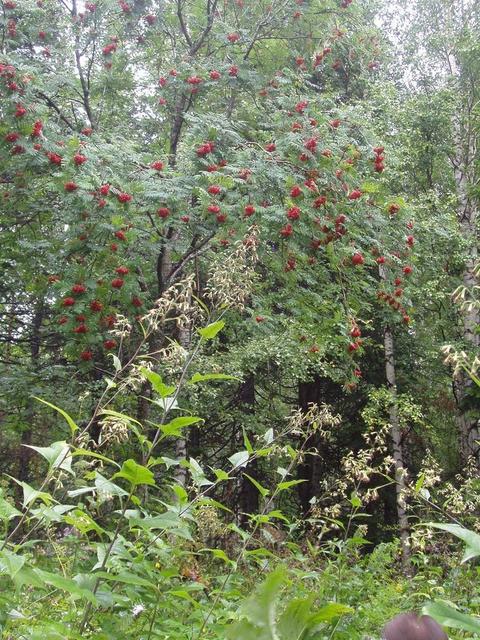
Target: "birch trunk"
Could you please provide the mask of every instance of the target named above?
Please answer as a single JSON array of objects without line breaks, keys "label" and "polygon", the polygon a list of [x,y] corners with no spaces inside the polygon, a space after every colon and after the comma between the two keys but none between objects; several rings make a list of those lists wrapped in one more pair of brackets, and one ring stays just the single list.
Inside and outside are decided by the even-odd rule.
[{"label": "birch trunk", "polygon": [[[394,339],[391,327],[387,324],[384,329],[384,349],[386,380],[391,396],[391,403],[389,409],[390,434],[392,442],[392,451],[395,469],[396,508],[401,547],[403,572],[407,575],[411,573],[411,560],[408,519],[406,509],[406,473],[402,441],[402,435],[398,411],[398,405],[395,360]],[[384,265],[379,265],[379,273],[381,281],[386,281],[386,270]]]},{"label": "birch trunk", "polygon": [[[473,118],[474,103],[471,96],[462,94],[462,104],[453,118],[453,130],[454,152],[452,159],[457,199],[456,213],[460,232],[465,242],[467,254],[463,276],[463,286],[471,293],[478,284],[474,271],[478,261],[478,253],[476,223],[478,211],[478,204],[475,194],[475,189],[476,134]],[[457,404],[456,424],[459,431],[461,457],[465,463],[472,454],[480,467],[480,431],[478,419],[471,415],[468,408],[468,395],[472,382],[468,375],[462,372],[454,381],[454,391]],[[478,332],[480,321],[480,312],[477,305],[467,303],[463,309],[463,336],[465,344],[474,354],[480,346],[480,336]],[[460,80],[461,72],[454,57],[450,55],[449,60],[450,71],[455,80]]]}]

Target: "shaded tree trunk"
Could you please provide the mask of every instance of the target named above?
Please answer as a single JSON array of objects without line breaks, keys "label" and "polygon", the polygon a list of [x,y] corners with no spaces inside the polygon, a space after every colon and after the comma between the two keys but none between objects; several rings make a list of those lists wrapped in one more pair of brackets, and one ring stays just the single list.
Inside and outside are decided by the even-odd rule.
[{"label": "shaded tree trunk", "polygon": [[[238,503],[239,522],[241,527],[248,524],[248,514],[257,513],[259,508],[259,496],[258,491],[250,481],[243,474],[240,479],[240,485]],[[255,411],[255,380],[254,375],[250,373],[241,386],[239,393],[241,411],[246,414],[253,414]],[[246,473],[255,479],[258,479],[259,470],[258,467],[258,460],[251,460],[245,468]],[[252,434],[247,432],[247,436],[250,438]]]},{"label": "shaded tree trunk", "polygon": [[[29,398],[27,402],[26,419],[26,428],[22,430],[18,460],[18,471],[17,476],[19,480],[27,482],[29,479],[29,465],[32,451],[27,447],[32,443],[33,423],[35,417],[34,398]],[[31,370],[34,375],[38,370],[38,363],[40,355],[41,345],[41,328],[44,316],[45,309],[43,297],[36,301],[35,309],[32,321],[30,341],[30,352]]]},{"label": "shaded tree trunk", "polygon": [[406,474],[402,443],[402,436],[398,412],[397,392],[393,335],[390,327],[386,325],[384,333],[385,367],[387,385],[391,394],[391,403],[389,409],[390,432],[392,443],[395,473],[396,506],[400,537],[402,558],[402,566],[405,573],[409,574],[411,569],[410,558],[410,551],[409,528],[407,515],[405,498],[406,484],[405,480]]},{"label": "shaded tree trunk", "polygon": [[[461,111],[455,115],[453,120],[454,142],[454,155],[452,160],[457,197],[457,218],[460,232],[465,242],[467,249],[465,268],[463,275],[463,284],[468,292],[472,292],[478,283],[474,272],[478,257],[476,224],[478,208],[474,190],[475,182],[476,136],[473,120],[474,103],[472,96],[465,95]],[[472,381],[466,373],[462,372],[454,379],[454,391],[457,404],[456,422],[459,431],[461,455],[464,463],[472,455],[477,459],[477,466],[480,466],[480,435],[479,420],[470,411],[468,399]],[[463,310],[463,339],[475,354],[480,346],[480,336],[477,331],[480,324],[480,312],[476,304],[467,304]],[[453,75],[458,77],[460,73],[455,60],[450,57],[450,69]]]}]

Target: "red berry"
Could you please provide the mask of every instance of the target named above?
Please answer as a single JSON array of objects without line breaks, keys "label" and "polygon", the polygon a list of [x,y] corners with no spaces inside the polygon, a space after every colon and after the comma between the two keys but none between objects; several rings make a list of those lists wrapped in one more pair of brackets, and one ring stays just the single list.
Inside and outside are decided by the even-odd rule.
[{"label": "red berry", "polygon": [[93,300],[90,304],[90,309],[94,312],[100,312],[103,308],[103,304],[100,302],[96,300]]},{"label": "red berry", "polygon": [[207,190],[209,194],[214,195],[219,195],[221,192],[221,187],[217,185],[210,185]]},{"label": "red berry", "polygon": [[276,150],[276,144],[273,142],[266,144],[265,146],[265,150],[268,152],[272,152]]},{"label": "red berry", "polygon": [[297,220],[300,216],[301,211],[298,207],[294,206],[289,209],[287,213],[287,218],[293,220]]},{"label": "red berry", "polygon": [[357,338],[361,336],[361,332],[358,326],[355,326],[351,329],[350,334],[351,336],[355,338]]},{"label": "red berry", "polygon": [[120,278],[116,278],[111,281],[111,286],[114,288],[118,289],[122,288],[124,284],[124,280]]},{"label": "red berry", "polygon": [[123,193],[119,193],[117,197],[118,201],[122,203],[127,203],[131,201],[132,199],[132,195],[122,192]]},{"label": "red berry", "polygon": [[125,266],[119,266],[119,267],[115,269],[116,273],[120,275],[126,275],[129,273],[129,269]]},{"label": "red berry", "polygon": [[88,331],[88,329],[86,325],[85,324],[81,324],[74,328],[73,332],[77,334],[86,334]]},{"label": "red berry", "polygon": [[87,157],[79,153],[78,153],[73,156],[73,160],[75,164],[75,165],[79,166],[86,162],[87,161]]},{"label": "red berry", "polygon": [[73,192],[77,190],[78,189],[78,185],[74,182],[70,181],[66,183],[65,183],[64,187],[65,191],[69,192]]},{"label": "red berry", "polygon": [[139,298],[135,296],[132,299],[132,305],[138,308],[139,306],[140,308],[143,304],[142,300]]},{"label": "red berry", "polygon": [[244,213],[245,217],[249,217],[255,213],[255,208],[253,205],[249,204],[244,207]]},{"label": "red berry", "polygon": [[77,294],[81,294],[86,292],[86,287],[82,284],[74,284],[71,289],[72,293]]},{"label": "red berry", "polygon": [[75,303],[75,299],[71,297],[67,297],[63,299],[62,305],[65,307],[69,306],[73,306]]},{"label": "red berry", "polygon": [[119,230],[115,232],[114,235],[117,239],[124,241],[126,240],[126,236],[124,232],[120,230]]},{"label": "red berry", "polygon": [[116,348],[117,344],[115,340],[113,339],[109,339],[104,341],[103,345],[106,350],[110,350]]},{"label": "red berry", "polygon": [[218,80],[221,76],[220,72],[219,72],[216,70],[212,70],[209,75],[210,79],[213,80]]},{"label": "red berry", "polygon": [[320,196],[314,200],[313,205],[314,208],[319,208],[324,205],[326,204],[327,200],[326,196]]},{"label": "red berry", "polygon": [[110,188],[110,184],[103,184],[99,189],[99,193],[102,195],[108,195]]},{"label": "red berry", "polygon": [[397,203],[393,203],[388,206],[388,212],[392,215],[397,214],[400,209],[400,205],[397,204]]},{"label": "red berry", "polygon": [[301,194],[302,196],[302,191],[300,187],[298,185],[294,185],[291,189],[290,193],[291,197],[299,197]]},{"label": "red berry", "polygon": [[285,238],[293,234],[293,228],[291,224],[287,224],[281,229],[280,234],[281,236]]},{"label": "red berry", "polygon": [[47,152],[46,155],[48,158],[51,164],[57,165],[61,165],[62,160],[61,156],[55,153],[51,152]]},{"label": "red berry", "polygon": [[352,258],[352,263],[356,266],[364,264],[364,258],[362,254],[358,252],[354,254],[353,254],[351,260]]},{"label": "red berry", "polygon": [[88,350],[85,350],[80,353],[80,359],[84,361],[88,361],[92,360],[93,356],[93,354],[92,352]]},{"label": "red berry", "polygon": [[164,163],[160,161],[156,161],[150,164],[150,168],[151,168],[157,171],[162,171],[164,167]]},{"label": "red berry", "polygon": [[160,207],[157,211],[157,215],[161,218],[165,219],[166,218],[170,215],[170,210],[166,207]]},{"label": "red berry", "polygon": [[348,199],[353,200],[355,200],[361,197],[362,196],[362,192],[358,189],[354,189],[356,190],[352,190],[348,196]]},{"label": "red berry", "polygon": [[21,136],[21,134],[16,132],[12,132],[7,134],[6,133],[5,140],[6,142],[11,143],[16,142]]},{"label": "red berry", "polygon": [[410,275],[412,273],[413,269],[412,267],[407,265],[403,267],[403,273],[406,275]]},{"label": "red berry", "polygon": [[386,260],[384,256],[381,256],[376,259],[377,264],[385,264]]}]

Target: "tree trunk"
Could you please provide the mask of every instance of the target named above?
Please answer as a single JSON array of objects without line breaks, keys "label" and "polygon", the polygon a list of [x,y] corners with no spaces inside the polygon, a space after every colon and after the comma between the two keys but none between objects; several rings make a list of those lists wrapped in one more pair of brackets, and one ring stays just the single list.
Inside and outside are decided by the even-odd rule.
[{"label": "tree trunk", "polygon": [[[184,349],[188,351],[191,344],[191,324],[188,323],[178,329],[178,342]],[[187,437],[178,437],[175,443],[175,456],[177,460],[186,460],[188,455],[187,446]],[[187,481],[187,469],[182,466],[176,466],[174,475],[175,481],[180,485],[185,486]],[[189,299],[187,303],[191,303]]]},{"label": "tree trunk", "polygon": [[406,574],[411,572],[410,555],[409,526],[406,510],[405,494],[406,486],[405,479],[406,473],[404,463],[401,432],[398,411],[396,377],[394,353],[394,344],[393,335],[390,327],[386,326],[384,332],[385,365],[387,385],[391,394],[391,403],[389,409],[390,432],[393,445],[393,456],[395,467],[396,501],[396,505],[400,536],[403,569]]},{"label": "tree trunk", "polygon": [[[26,417],[26,427],[21,434],[21,441],[18,458],[18,471],[17,476],[19,480],[26,482],[29,480],[29,465],[32,451],[28,447],[32,442],[33,426],[33,422],[35,415],[35,401],[32,397],[27,400]],[[38,362],[40,354],[41,340],[41,328],[44,315],[44,301],[41,297],[37,301],[32,322],[30,341],[30,351],[31,369],[34,376],[38,369]]]},{"label": "tree trunk", "polygon": [[[467,246],[467,253],[463,281],[466,290],[471,293],[477,284],[474,271],[478,258],[476,222],[478,205],[474,196],[476,147],[475,133],[472,121],[472,106],[467,95],[462,109],[454,117],[453,124],[455,152],[452,160],[457,194],[457,218],[460,232]],[[461,372],[454,381],[454,391],[457,404],[457,413],[456,420],[459,431],[461,456],[464,464],[472,454],[477,460],[477,466],[480,466],[480,432],[478,419],[471,415],[468,404],[468,397],[472,382],[467,373]],[[480,336],[477,332],[480,324],[480,313],[476,304],[467,304],[463,310],[463,337],[466,344],[475,354],[480,346]],[[451,69],[455,76],[459,74],[455,61],[451,60]]]},{"label": "tree trunk", "polygon": [[[259,508],[259,496],[258,491],[250,481],[242,474],[240,481],[240,488],[238,502],[238,510],[239,516],[238,518],[240,526],[246,526],[249,520],[248,515],[253,513],[257,513]],[[251,372],[245,379],[240,389],[240,401],[241,411],[246,414],[253,414],[255,411],[255,380],[254,376]],[[259,472],[258,469],[258,460],[254,460],[249,462],[245,469],[246,473],[257,480]],[[252,434],[247,432],[247,436],[250,438]]]}]

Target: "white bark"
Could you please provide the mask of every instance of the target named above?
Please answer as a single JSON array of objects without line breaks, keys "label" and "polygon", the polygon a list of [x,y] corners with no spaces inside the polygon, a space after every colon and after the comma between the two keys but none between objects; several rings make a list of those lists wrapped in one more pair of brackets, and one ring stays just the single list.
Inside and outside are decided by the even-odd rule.
[{"label": "white bark", "polygon": [[[478,203],[473,192],[476,180],[475,172],[476,148],[476,135],[473,120],[473,103],[470,95],[462,95],[460,108],[453,118],[454,154],[452,159],[457,199],[456,213],[460,232],[466,244],[467,252],[463,281],[467,291],[472,291],[477,284],[474,272],[478,259],[478,253],[476,224],[478,213]],[[464,405],[472,380],[463,372],[454,381],[454,388],[457,404],[456,422],[459,431],[461,455],[465,462],[472,454],[477,460],[480,465],[480,431],[478,419],[470,416]],[[480,346],[480,334],[477,333],[480,322],[480,311],[475,304],[465,306],[463,313],[463,338],[474,354]],[[449,66],[452,77],[458,80],[460,76],[460,71],[452,54],[449,58]]]}]

